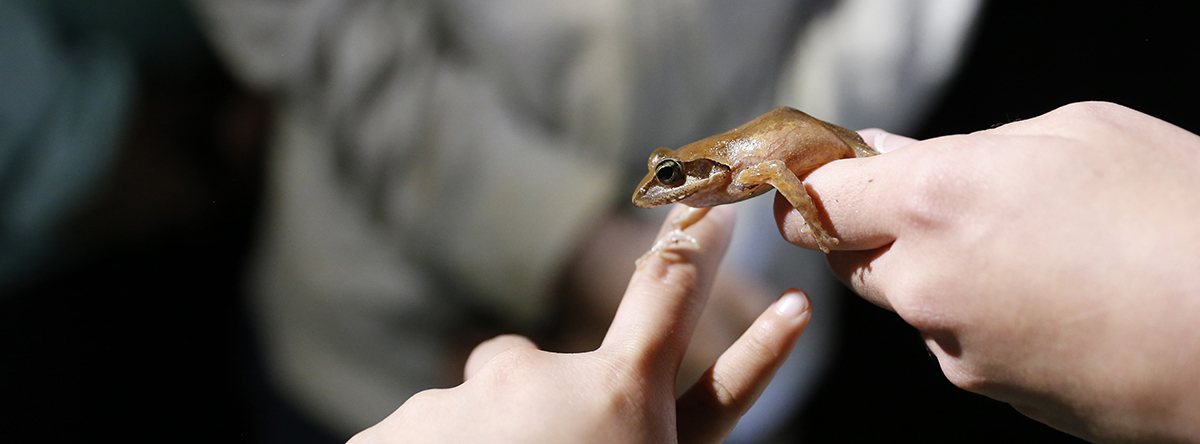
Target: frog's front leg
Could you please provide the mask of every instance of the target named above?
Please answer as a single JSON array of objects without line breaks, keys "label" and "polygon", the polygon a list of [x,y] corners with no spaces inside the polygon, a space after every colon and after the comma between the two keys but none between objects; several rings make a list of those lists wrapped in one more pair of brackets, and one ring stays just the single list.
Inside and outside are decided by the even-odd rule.
[{"label": "frog's front leg", "polygon": [[697,248],[701,246],[699,241],[685,232],[683,230],[701,220],[712,209],[708,207],[702,208],[689,207],[674,218],[670,223],[671,229],[661,238],[657,240],[650,250],[645,253],[635,261],[635,267],[640,269],[642,263],[652,255],[659,254],[671,246],[680,243],[689,243],[693,245]]},{"label": "frog's front leg", "polygon": [[769,184],[778,190],[801,214],[805,223],[801,232],[812,235],[818,246],[824,253],[830,253],[828,246],[839,244],[838,239],[828,234],[821,225],[817,208],[802,181],[779,160],[771,160],[746,167],[739,173],[735,179],[738,183],[748,186],[760,184]]}]

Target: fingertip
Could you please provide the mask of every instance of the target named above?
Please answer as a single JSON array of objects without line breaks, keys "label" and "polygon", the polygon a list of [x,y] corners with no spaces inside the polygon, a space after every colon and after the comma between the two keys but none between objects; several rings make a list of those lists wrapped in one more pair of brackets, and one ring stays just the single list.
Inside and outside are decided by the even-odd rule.
[{"label": "fingertip", "polygon": [[765,389],[787,358],[811,318],[811,306],[807,294],[791,287],[774,304],[761,314],[754,323],[678,401],[678,423],[684,425],[679,429],[681,442],[717,442],[728,434]]},{"label": "fingertip", "polygon": [[690,207],[683,204],[674,204],[663,221],[658,234],[660,238],[667,233],[679,229],[686,230],[690,227],[703,221],[706,224],[713,224],[721,231],[731,232],[735,218],[735,205],[722,205],[714,207],[700,208]]},{"label": "fingertip", "polygon": [[796,318],[811,310],[811,302],[804,292],[795,288],[789,288],[774,304],[775,313],[786,318]]},{"label": "fingertip", "polygon": [[680,204],[669,213],[658,238],[648,252],[638,260],[634,273],[601,345],[601,349],[620,349],[626,357],[637,360],[650,360],[670,368],[677,367],[709,295],[713,278],[731,239],[736,211],[729,205],[695,210]]},{"label": "fingertip", "polygon": [[789,288],[766,310],[759,317],[746,333],[754,338],[759,344],[768,345],[786,356],[787,352],[803,332],[811,318],[812,313],[811,300],[805,292],[795,288]]},{"label": "fingertip", "polygon": [[704,218],[707,219],[711,218],[712,222],[717,223],[722,231],[731,233],[736,219],[736,205],[719,205],[721,206],[712,207]]},{"label": "fingertip", "polygon": [[720,223],[729,225],[731,227],[736,217],[736,205],[718,205],[720,206],[711,207],[708,213],[705,217],[705,219],[712,218]]},{"label": "fingertip", "polygon": [[[719,260],[728,245],[736,218],[733,204],[714,207],[695,208],[677,204],[667,215],[650,250],[639,259],[635,277],[645,269],[642,265],[645,261],[658,262],[659,268],[663,268],[666,264],[684,263],[697,265]],[[663,260],[665,256],[671,256],[671,260]]]},{"label": "fingertip", "polygon": [[868,145],[882,153],[890,152],[918,141],[915,139],[890,133],[884,130],[877,128],[870,128],[858,131],[860,135]]}]

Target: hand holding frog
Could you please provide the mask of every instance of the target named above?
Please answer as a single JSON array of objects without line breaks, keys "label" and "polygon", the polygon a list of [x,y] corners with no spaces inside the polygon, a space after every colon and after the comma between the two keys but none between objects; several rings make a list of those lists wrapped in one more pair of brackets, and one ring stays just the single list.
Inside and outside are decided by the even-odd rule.
[{"label": "hand holding frog", "polygon": [[[1200,252],[1200,137],[1141,113],[1110,103],[1073,104],[1036,118],[976,133],[917,142],[899,137],[884,137],[883,145],[911,145],[871,158],[832,162],[809,175],[806,181],[821,202],[840,241],[827,259],[839,277],[867,299],[892,310],[922,332],[947,377],[958,386],[1010,403],[1027,415],[1085,439],[1104,441],[1200,441]],[[776,213],[782,234],[796,245],[818,247],[803,231],[804,219],[789,202],[777,198]]]}]

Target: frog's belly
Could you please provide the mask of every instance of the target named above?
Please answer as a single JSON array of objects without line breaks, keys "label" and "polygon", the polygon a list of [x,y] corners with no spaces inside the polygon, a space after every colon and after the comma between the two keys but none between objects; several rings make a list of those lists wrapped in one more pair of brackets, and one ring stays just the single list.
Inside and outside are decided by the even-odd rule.
[{"label": "frog's belly", "polygon": [[681,200],[678,202],[696,208],[712,207],[720,205],[734,203],[761,195],[773,189],[772,185],[766,184],[760,184],[747,186],[732,182],[727,187],[720,189],[702,193],[698,193]]}]

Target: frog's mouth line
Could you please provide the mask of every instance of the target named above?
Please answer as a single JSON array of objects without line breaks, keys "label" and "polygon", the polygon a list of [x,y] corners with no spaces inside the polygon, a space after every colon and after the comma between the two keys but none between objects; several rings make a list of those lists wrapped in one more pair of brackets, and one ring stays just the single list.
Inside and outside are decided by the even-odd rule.
[{"label": "frog's mouth line", "polygon": [[668,187],[656,182],[647,186],[639,188],[633,199],[635,205],[644,208],[650,208],[680,202],[693,206],[712,206],[710,205],[694,205],[688,201],[700,202],[705,201],[709,194],[723,192],[730,175],[727,170],[720,170],[703,177],[688,176],[684,183],[674,187]]},{"label": "frog's mouth line", "polygon": [[653,170],[645,177],[633,195],[633,203],[642,208],[650,208],[687,200],[694,196],[701,196],[714,191],[720,191],[730,179],[730,167],[705,159],[695,161],[687,162],[684,167],[685,179],[680,185],[668,186],[661,183],[655,176]]}]

